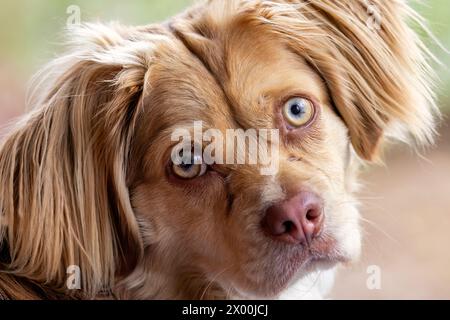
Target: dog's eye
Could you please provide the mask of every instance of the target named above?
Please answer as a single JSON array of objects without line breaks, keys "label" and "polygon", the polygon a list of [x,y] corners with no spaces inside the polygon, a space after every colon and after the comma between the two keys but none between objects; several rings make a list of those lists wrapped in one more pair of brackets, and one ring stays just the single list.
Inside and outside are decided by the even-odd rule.
[{"label": "dog's eye", "polygon": [[315,111],[314,104],[309,100],[305,98],[297,97],[291,99],[284,104],[283,109],[283,115],[284,117],[290,125],[296,128],[303,126],[307,124],[311,121],[314,116]]},{"label": "dog's eye", "polygon": [[199,164],[195,164],[199,162],[197,158],[202,156],[198,156],[192,155],[191,159],[185,159],[182,163],[178,165],[174,164],[172,166],[172,170],[174,174],[180,178],[185,179],[191,179],[199,177],[205,174],[207,170],[207,165],[203,163]]}]

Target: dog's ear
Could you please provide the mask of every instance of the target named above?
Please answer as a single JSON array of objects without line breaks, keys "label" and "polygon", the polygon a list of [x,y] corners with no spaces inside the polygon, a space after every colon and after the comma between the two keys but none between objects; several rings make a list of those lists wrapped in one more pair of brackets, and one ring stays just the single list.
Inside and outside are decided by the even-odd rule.
[{"label": "dog's ear", "polygon": [[101,290],[111,288],[116,278],[132,270],[142,255],[143,245],[130,201],[126,180],[131,142],[136,122],[142,108],[147,75],[155,43],[150,33],[116,26],[88,25],[71,31],[74,51],[56,60],[37,77],[30,101],[35,108],[4,141],[0,150],[0,198],[2,239],[8,243],[10,260],[6,267],[9,273],[65,290],[67,268],[72,265],[80,266],[82,292],[92,297]]},{"label": "dog's ear", "polygon": [[429,52],[408,23],[408,21],[424,27],[423,20],[403,1],[367,0],[351,0],[347,1],[319,0],[304,1],[296,0],[282,0],[271,2],[259,2],[260,6],[256,7],[259,23],[286,41],[291,49],[306,59],[315,70],[321,75],[329,90],[329,94],[335,107],[347,125],[354,148],[361,157],[367,160],[376,160],[382,137],[391,137],[409,142],[427,143],[432,141],[434,134],[434,122],[438,113],[432,88],[432,71],[427,61],[430,56]]}]

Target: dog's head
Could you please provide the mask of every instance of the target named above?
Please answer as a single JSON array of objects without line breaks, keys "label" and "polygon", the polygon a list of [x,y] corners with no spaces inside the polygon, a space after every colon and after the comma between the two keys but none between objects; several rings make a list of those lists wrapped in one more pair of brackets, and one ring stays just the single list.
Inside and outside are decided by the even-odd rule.
[{"label": "dog's head", "polygon": [[[434,103],[428,80],[429,70],[421,43],[405,22],[415,14],[401,1],[310,1],[212,0],[160,26],[137,28],[91,25],[80,27],[74,53],[57,60],[46,73],[55,81],[41,83],[37,109],[3,146],[0,165],[2,172],[2,218],[10,255],[8,269],[38,281],[50,280],[61,285],[67,265],[80,265],[83,275],[83,285],[94,293],[101,287],[110,287],[119,274],[125,288],[141,297],[223,297],[229,295],[275,297],[295,280],[306,276],[315,269],[354,259],[360,252],[360,234],[355,196],[358,162],[377,160],[383,140],[388,137],[426,142],[432,137]],[[232,129],[261,131],[276,129],[277,136],[248,136],[246,147],[254,140],[276,152],[237,164],[224,156],[222,161],[205,164],[205,152],[215,141],[214,157],[236,140],[226,132]],[[202,151],[192,153],[193,163],[175,162],[173,133],[180,129],[193,134],[191,144]],[[269,174],[262,174],[264,168],[276,155],[276,170]],[[195,121],[202,121],[201,139],[193,133]]]}]

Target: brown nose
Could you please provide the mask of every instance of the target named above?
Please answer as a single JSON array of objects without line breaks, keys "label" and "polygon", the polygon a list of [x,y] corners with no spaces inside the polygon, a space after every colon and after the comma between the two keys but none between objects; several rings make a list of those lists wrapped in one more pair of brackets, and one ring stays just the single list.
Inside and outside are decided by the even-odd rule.
[{"label": "brown nose", "polygon": [[291,198],[278,204],[274,205],[268,209],[262,223],[263,229],[268,235],[277,240],[288,243],[299,244],[304,244],[308,243],[320,233],[323,223],[323,207],[321,199],[314,193],[303,191]]}]

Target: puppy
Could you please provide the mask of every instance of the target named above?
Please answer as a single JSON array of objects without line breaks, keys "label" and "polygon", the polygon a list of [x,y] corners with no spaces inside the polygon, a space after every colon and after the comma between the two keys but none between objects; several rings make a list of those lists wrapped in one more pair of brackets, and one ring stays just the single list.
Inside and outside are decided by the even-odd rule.
[{"label": "puppy", "polygon": [[[307,0],[209,0],[162,24],[139,27],[87,24],[69,32],[69,52],[54,61],[35,77],[28,103],[33,109],[5,136],[0,151],[0,295],[7,299],[82,299],[105,298],[135,299],[318,298],[330,288],[334,267],[358,258],[361,242],[356,196],[358,166],[379,160],[382,146],[390,138],[416,144],[432,143],[437,112],[430,80],[432,73],[427,61],[429,52],[407,23],[422,19],[402,0]],[[195,153],[193,163],[173,161],[173,132],[180,129],[191,133],[195,122],[201,121],[204,130],[213,129],[224,134],[229,129],[276,130],[279,139],[265,138],[266,145],[277,150],[277,170],[271,175],[261,174],[262,163],[203,163]],[[191,142],[205,149],[205,140]]]}]

